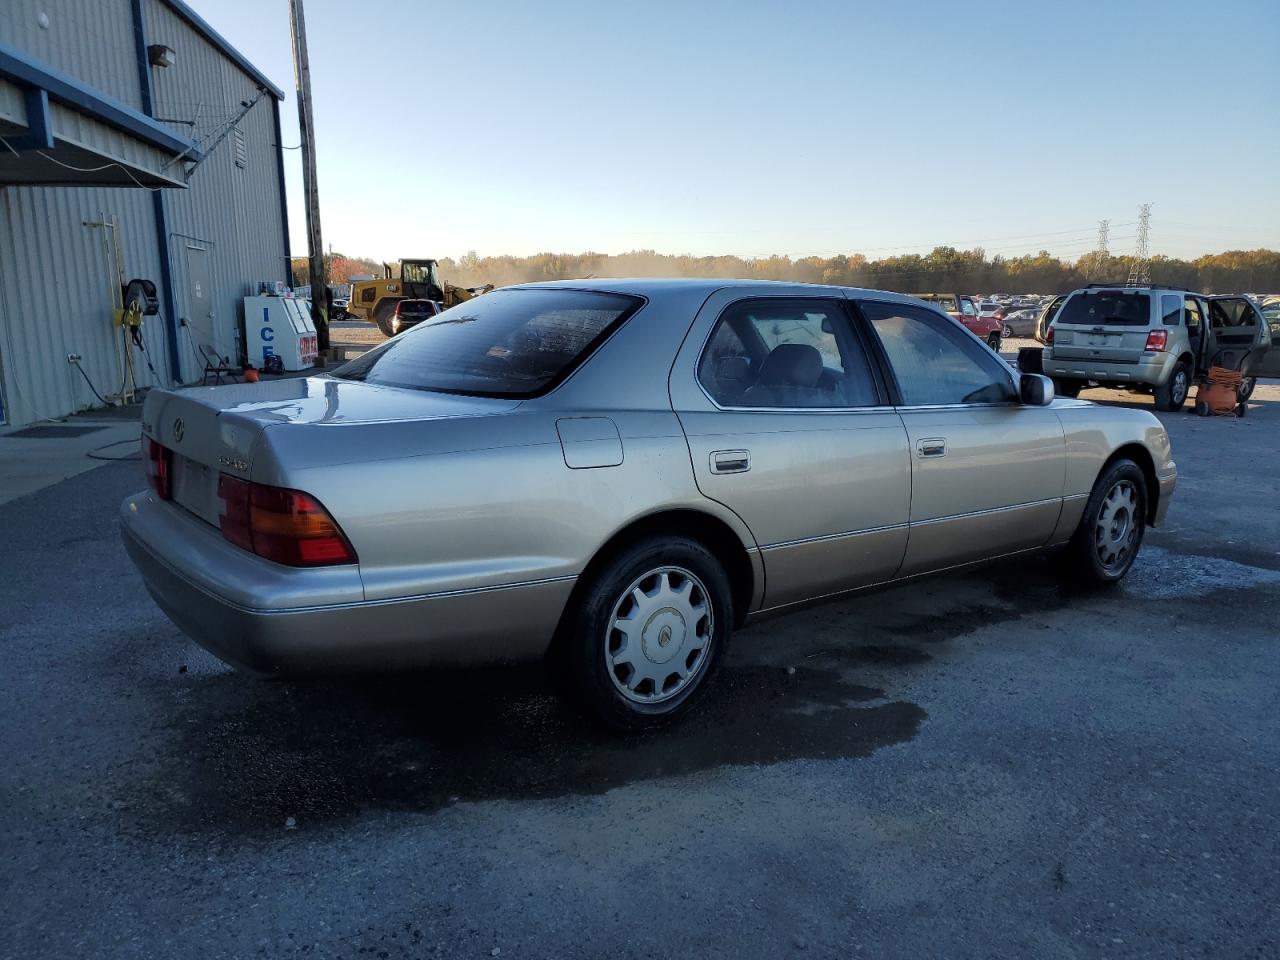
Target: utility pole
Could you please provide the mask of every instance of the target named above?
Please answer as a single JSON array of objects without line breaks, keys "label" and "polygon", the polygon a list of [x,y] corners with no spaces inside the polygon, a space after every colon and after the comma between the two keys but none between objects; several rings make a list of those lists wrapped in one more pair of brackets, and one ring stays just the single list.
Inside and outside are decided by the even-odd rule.
[{"label": "utility pole", "polygon": [[303,0],[290,0],[290,7],[296,92],[298,105],[309,256],[312,313],[317,333],[317,346],[322,355],[329,350],[330,344],[327,311],[327,287],[320,219],[310,74],[306,39]]},{"label": "utility pole", "polygon": [[1127,286],[1144,285],[1150,283],[1150,267],[1148,246],[1149,238],[1149,224],[1151,203],[1140,205],[1137,238],[1134,259],[1126,284]]},{"label": "utility pole", "polygon": [[1088,280],[1100,280],[1109,255],[1108,245],[1109,241],[1109,219],[1099,220],[1097,245],[1088,272]]}]

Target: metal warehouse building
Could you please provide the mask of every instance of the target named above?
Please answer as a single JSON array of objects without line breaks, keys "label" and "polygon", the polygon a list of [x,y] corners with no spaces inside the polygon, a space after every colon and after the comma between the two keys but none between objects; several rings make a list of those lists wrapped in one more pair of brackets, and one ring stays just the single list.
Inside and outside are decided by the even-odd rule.
[{"label": "metal warehouse building", "polygon": [[[240,354],[240,303],[261,281],[288,280],[289,256],[279,117],[282,92],[181,0],[3,0],[0,4],[0,403],[0,422],[23,424],[100,405],[91,386],[110,401],[135,388],[196,382],[203,371],[202,347],[236,359]],[[136,329],[117,324],[121,284],[135,278],[154,282],[159,309]]]}]

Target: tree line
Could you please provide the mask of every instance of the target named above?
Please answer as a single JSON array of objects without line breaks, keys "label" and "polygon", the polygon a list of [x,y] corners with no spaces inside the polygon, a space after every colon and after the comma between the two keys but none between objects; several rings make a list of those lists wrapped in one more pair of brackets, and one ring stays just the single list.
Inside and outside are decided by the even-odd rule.
[{"label": "tree line", "polygon": [[[750,259],[733,256],[694,257],[643,250],[619,254],[539,254],[527,257],[499,256],[481,257],[473,251],[456,260],[447,258],[440,261],[441,276],[452,283],[469,286],[594,277],[653,276],[741,278],[836,284],[911,293],[936,292],[987,293],[1064,293],[1089,282],[1124,281],[1133,265],[1133,257],[1120,255],[1100,259],[1093,253],[1069,262],[1044,251],[1017,257],[989,256],[980,248],[965,250],[942,246],[925,255],[909,254],[870,260],[860,254],[797,258],[781,255]],[[1280,292],[1280,252],[1261,249],[1205,255],[1192,260],[1155,256],[1149,261],[1152,282],[1181,286],[1206,293],[1249,292]]]},{"label": "tree line", "polygon": [[[479,256],[474,250],[457,259],[441,258],[440,273],[445,280],[467,288],[488,283],[498,286],[527,282],[596,277],[654,277],[661,276],[763,279],[845,285],[910,293],[937,292],[984,293],[1063,293],[1089,282],[1118,282],[1127,278],[1134,258],[1120,254],[1101,259],[1091,252],[1071,262],[1045,251],[1016,257],[988,256],[982,248],[964,250],[942,245],[925,255],[909,254],[871,260],[860,254],[794,258],[784,255],[747,259],[735,256],[696,257],[639,250],[616,255],[595,253]],[[1174,285],[1206,293],[1280,292],[1280,251],[1256,249],[1209,254],[1190,260],[1160,256],[1151,257],[1149,273],[1153,282]],[[358,274],[381,274],[381,266],[370,259],[333,254],[330,259],[331,282],[343,282]],[[295,273],[305,277],[305,259],[295,262]]]}]

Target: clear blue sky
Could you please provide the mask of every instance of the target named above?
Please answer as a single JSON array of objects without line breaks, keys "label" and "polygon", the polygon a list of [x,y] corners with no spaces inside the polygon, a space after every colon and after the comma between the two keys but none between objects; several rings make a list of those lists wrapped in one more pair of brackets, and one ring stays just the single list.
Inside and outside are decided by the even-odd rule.
[{"label": "clear blue sky", "polygon": [[[1098,219],[1111,218],[1112,252],[1131,250],[1138,203],[1152,201],[1152,251],[1177,255],[1280,245],[1280,1],[1204,0],[1197,2],[788,2],[495,2],[439,3],[426,0],[306,0],[325,242],[341,252],[378,257],[630,250],[737,255],[864,253],[873,257],[949,244],[1014,255],[1042,248],[1070,258],[1090,250]],[[298,143],[286,0],[192,0],[207,20],[291,95],[283,110],[287,145]],[[298,151],[288,153],[293,249],[305,251]]]}]

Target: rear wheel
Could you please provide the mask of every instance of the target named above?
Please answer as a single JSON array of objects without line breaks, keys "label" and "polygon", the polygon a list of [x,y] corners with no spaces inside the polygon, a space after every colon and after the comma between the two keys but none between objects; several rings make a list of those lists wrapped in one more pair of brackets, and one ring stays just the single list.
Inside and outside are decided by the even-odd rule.
[{"label": "rear wheel", "polygon": [[652,537],[620,550],[592,577],[567,620],[566,650],[573,689],[592,713],[616,731],[633,732],[659,726],[690,708],[703,691],[722,657],[730,635],[733,615],[732,594],[728,576],[715,556],[699,542],[683,537]]},{"label": "rear wheel", "polygon": [[1154,392],[1156,409],[1168,412],[1181,410],[1187,398],[1190,385],[1190,373],[1186,363],[1178,362],[1165,383],[1157,387]]},{"label": "rear wheel", "polygon": [[1238,389],[1237,394],[1238,401],[1242,403],[1248,400],[1252,395],[1256,386],[1256,377],[1244,377]]},{"label": "rear wheel", "polygon": [[1147,494],[1144,474],[1135,463],[1125,458],[1110,464],[1096,482],[1078,528],[1071,541],[1067,554],[1071,572],[1078,580],[1097,585],[1109,585],[1119,582],[1129,571],[1140,549],[1145,529]]},{"label": "rear wheel", "polygon": [[1055,395],[1068,398],[1077,398],[1084,384],[1080,381],[1054,378],[1054,385]]}]

